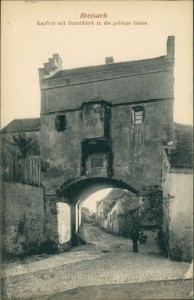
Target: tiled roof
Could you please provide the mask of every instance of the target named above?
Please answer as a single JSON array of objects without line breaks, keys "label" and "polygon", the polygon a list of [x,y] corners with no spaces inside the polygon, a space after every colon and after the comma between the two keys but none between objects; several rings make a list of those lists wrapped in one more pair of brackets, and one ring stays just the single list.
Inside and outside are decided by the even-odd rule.
[{"label": "tiled roof", "polygon": [[193,127],[189,125],[185,125],[176,123],[174,124],[175,134],[175,145],[176,147],[170,151],[169,158],[171,164],[171,168],[193,169]]},{"label": "tiled roof", "polygon": [[138,65],[143,65],[157,62],[165,59],[165,56],[162,56],[154,58],[141,60],[136,61],[122,62],[107,64],[106,64],[95,66],[84,67],[72,69],[62,70],[58,71],[57,73],[47,79],[54,79],[58,78],[75,76],[86,75],[91,73],[102,72],[110,71],[120,69],[131,67]]},{"label": "tiled roof", "polygon": [[5,127],[1,130],[1,133],[21,132],[39,131],[40,129],[40,118],[35,118],[31,119],[16,119],[11,122]]}]

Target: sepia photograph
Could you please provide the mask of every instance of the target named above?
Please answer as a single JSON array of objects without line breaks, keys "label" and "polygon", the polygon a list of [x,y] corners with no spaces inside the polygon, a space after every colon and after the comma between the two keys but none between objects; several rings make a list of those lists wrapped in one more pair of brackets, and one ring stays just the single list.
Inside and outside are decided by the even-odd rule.
[{"label": "sepia photograph", "polygon": [[193,1],[81,1],[1,0],[1,125],[0,129],[1,217],[0,239],[1,243],[1,300],[118,300],[141,299],[193,299],[193,80],[193,38],[192,34],[193,10]]}]

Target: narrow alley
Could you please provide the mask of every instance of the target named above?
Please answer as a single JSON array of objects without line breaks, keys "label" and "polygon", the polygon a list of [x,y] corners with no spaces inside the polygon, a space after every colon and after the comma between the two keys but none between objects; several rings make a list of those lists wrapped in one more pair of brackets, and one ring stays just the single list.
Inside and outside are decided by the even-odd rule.
[{"label": "narrow alley", "polygon": [[[167,281],[172,283],[174,299],[189,299],[188,296],[192,288],[192,284],[191,280],[184,280],[185,275],[189,268],[189,263],[171,261],[159,254],[150,254],[141,252],[137,253],[132,252],[132,242],[127,238],[109,234],[94,226],[87,224],[84,228],[85,237],[87,241],[87,245],[76,247],[67,252],[54,255],[39,255],[27,258],[22,261],[18,261],[10,263],[5,266],[3,277],[4,291],[3,299],[78,299],[80,296],[79,292],[75,297],[76,293],[74,289],[84,289],[91,288],[92,294],[92,299],[104,299],[103,285],[107,285],[111,291],[106,299],[114,299],[112,293],[116,287],[121,299],[132,299],[126,291],[131,283],[133,287],[137,283],[151,284],[153,281],[157,286],[157,288],[164,289],[164,285]],[[91,299],[87,291],[82,295],[84,299]],[[141,299],[138,293],[135,299]],[[159,299],[162,299],[158,291]],[[155,299],[150,295],[149,299]],[[163,299],[169,299],[167,295]],[[99,292],[94,292],[96,288]],[[152,291],[156,288],[151,287]],[[144,298],[142,293],[142,299],[148,299]],[[99,291],[102,287],[101,293]]]}]

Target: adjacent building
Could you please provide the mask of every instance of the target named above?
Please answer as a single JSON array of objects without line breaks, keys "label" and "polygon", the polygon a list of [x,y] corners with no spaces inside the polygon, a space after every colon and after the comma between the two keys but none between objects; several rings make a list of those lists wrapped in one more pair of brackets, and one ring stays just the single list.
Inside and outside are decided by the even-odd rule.
[{"label": "adjacent building", "polygon": [[166,146],[163,153],[164,157],[163,164],[163,189],[164,193],[163,200],[163,223],[162,227],[163,231],[163,245],[168,255],[177,260],[186,260],[190,261],[192,259],[193,251],[193,126],[174,123],[175,133],[175,144]]}]

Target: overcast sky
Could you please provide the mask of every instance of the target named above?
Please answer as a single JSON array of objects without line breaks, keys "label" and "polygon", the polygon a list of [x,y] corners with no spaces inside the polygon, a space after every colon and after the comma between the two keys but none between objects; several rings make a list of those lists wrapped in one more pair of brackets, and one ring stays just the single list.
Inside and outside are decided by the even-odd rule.
[{"label": "overcast sky", "polygon": [[[70,1],[34,1],[3,1],[2,12],[2,127],[15,118],[39,117],[40,109],[40,97],[38,71],[53,53],[59,53],[63,61],[63,70],[83,66],[103,64],[106,56],[113,56],[115,62],[126,61],[155,57],[166,54],[166,43],[168,35],[175,35],[176,40],[175,65],[175,96],[174,121],[188,124],[192,124],[192,1],[186,1],[122,1],[85,1]],[[80,21],[81,12],[88,13],[107,13],[106,21],[116,22],[121,21],[145,21],[149,25],[129,26],[111,26],[106,25],[98,26],[45,26],[37,25],[37,21],[61,22]]]}]

